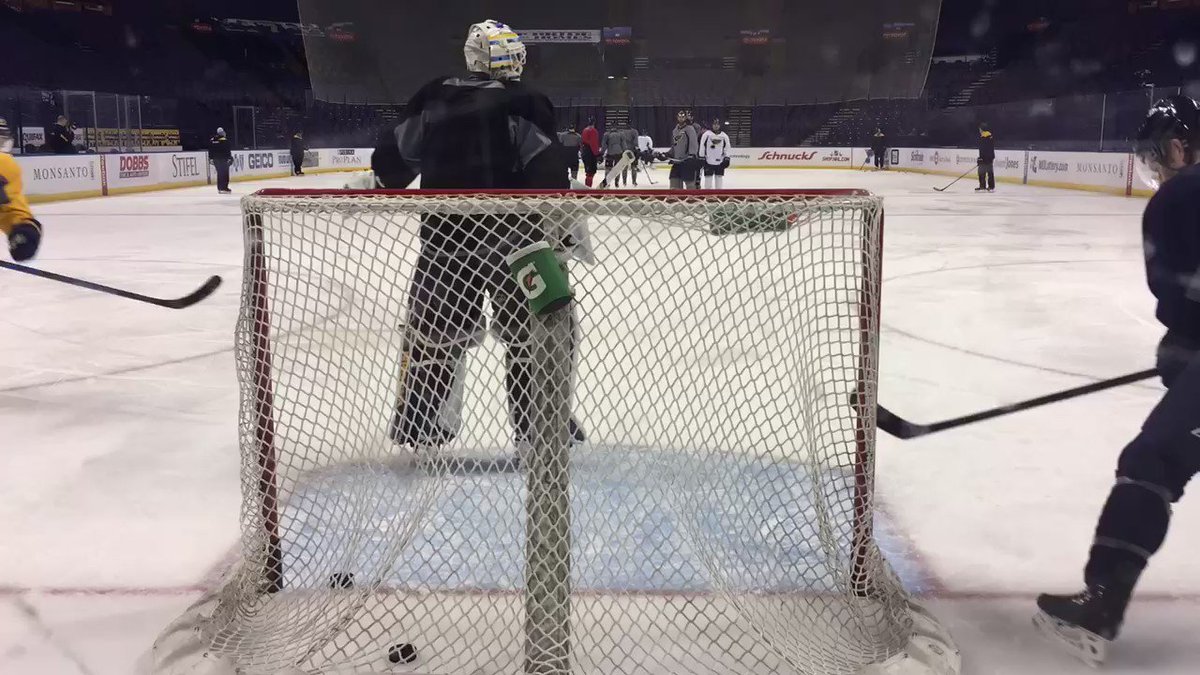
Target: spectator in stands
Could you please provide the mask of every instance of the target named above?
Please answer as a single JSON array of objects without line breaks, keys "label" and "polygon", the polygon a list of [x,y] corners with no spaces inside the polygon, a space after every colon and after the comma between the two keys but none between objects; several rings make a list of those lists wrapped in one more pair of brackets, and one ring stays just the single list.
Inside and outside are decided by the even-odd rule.
[{"label": "spectator in stands", "polygon": [[305,144],[302,131],[297,131],[292,137],[290,143],[290,150],[293,167],[293,175],[304,175],[302,168],[305,150]]},{"label": "spectator in stands", "polygon": [[209,148],[209,159],[213,164],[217,174],[217,187],[219,194],[230,194],[229,184],[230,178],[230,167],[232,163],[232,155],[229,142],[223,128],[218,127],[216,134],[210,139]]},{"label": "spectator in stands", "polygon": [[995,140],[986,123],[980,123],[979,128],[978,149],[979,155],[977,161],[979,186],[975,191],[983,191],[994,192],[995,188],[994,162],[995,158]]},{"label": "spectator in stands", "polygon": [[874,158],[874,167],[878,170],[886,169],[885,160],[887,149],[887,141],[886,134],[877,126],[871,139],[871,148]]},{"label": "spectator in stands", "polygon": [[72,126],[66,116],[62,115],[57,117],[56,123],[46,129],[46,145],[49,152],[56,154],[74,154],[76,150],[73,144],[75,136]]},{"label": "spectator in stands", "polygon": [[565,130],[559,133],[559,141],[563,147],[564,155],[564,159],[570,178],[577,181],[580,156],[581,135],[575,130],[575,126],[573,123]]}]

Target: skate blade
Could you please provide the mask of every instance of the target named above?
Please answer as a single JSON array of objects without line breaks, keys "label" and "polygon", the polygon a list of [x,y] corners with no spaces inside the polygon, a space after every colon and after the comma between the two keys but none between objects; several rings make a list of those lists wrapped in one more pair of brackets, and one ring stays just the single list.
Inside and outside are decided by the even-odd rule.
[{"label": "skate blade", "polygon": [[1033,617],[1033,624],[1044,637],[1093,668],[1099,668],[1106,660],[1109,641],[1089,631],[1057,619],[1044,612],[1040,612]]}]

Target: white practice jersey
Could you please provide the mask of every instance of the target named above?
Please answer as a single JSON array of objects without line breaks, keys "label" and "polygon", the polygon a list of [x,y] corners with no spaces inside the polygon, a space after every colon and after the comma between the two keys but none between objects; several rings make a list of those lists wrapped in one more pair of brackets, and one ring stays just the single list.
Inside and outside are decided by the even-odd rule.
[{"label": "white practice jersey", "polygon": [[643,152],[649,150],[653,151],[653,141],[650,136],[640,135],[637,140],[638,150]]},{"label": "white practice jersey", "polygon": [[700,142],[701,150],[701,156],[708,165],[721,165],[728,156],[730,147],[730,139],[724,131],[715,133],[710,130],[705,132]]}]

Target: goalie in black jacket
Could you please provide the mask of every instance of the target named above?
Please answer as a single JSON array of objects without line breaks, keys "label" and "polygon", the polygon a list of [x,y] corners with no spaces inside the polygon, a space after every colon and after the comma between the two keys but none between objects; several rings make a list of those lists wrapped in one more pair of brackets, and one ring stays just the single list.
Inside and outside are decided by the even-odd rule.
[{"label": "goalie in black jacket", "polygon": [[[512,278],[505,259],[508,254],[530,244],[555,237],[530,216],[463,214],[439,215],[422,215],[421,249],[411,287],[406,335],[408,368],[391,429],[394,441],[416,447],[438,447],[450,441],[456,433],[441,422],[465,351],[477,341],[483,329],[483,301],[491,301],[494,334],[506,345],[508,407],[518,448],[532,433],[529,405],[529,312],[524,294]],[[419,173],[422,189],[569,189],[562,162],[562,150],[556,138],[554,108],[548,98],[519,82],[525,60],[525,48],[517,34],[505,24],[490,20],[470,26],[465,46],[468,74],[460,77],[440,77],[423,86],[409,101],[398,126],[381,141],[371,159],[376,182],[384,188],[406,188]],[[568,242],[551,242],[566,248]]]}]

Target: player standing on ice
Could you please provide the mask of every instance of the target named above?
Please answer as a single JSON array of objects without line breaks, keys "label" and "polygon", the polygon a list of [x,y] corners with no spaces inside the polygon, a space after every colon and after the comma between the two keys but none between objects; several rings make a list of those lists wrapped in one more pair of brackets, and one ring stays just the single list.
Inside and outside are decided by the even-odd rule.
[{"label": "player standing on ice", "polygon": [[593,120],[589,119],[588,124],[583,130],[581,136],[580,155],[585,171],[585,183],[587,187],[592,187],[598,164],[601,154],[599,133],[594,124]]},{"label": "player standing on ice", "polygon": [[638,130],[627,124],[621,127],[620,132],[622,140],[622,148],[624,152],[629,152],[633,154],[633,159],[627,170],[622,171],[622,178],[628,186],[629,181],[627,175],[632,176],[632,184],[638,187]]},{"label": "player standing on ice", "polygon": [[1148,562],[1166,538],[1173,503],[1181,498],[1186,484],[1200,469],[1200,106],[1187,96],[1174,96],[1157,102],[1138,131],[1136,150],[1139,172],[1157,191],[1147,205],[1142,222],[1148,284],[1157,301],[1156,315],[1167,331],[1157,350],[1157,369],[1168,391],[1146,419],[1139,434],[1125,447],[1118,461],[1116,482],[1102,510],[1084,573],[1085,590],[1073,595],[1040,595],[1037,602],[1041,611],[1033,621],[1046,634],[1063,642],[1079,657],[1095,666],[1104,660],[1109,642],[1117,637],[1135,585]]},{"label": "player standing on ice", "polygon": [[620,160],[623,152],[623,140],[619,131],[615,129],[606,129],[600,140],[601,153],[605,158],[604,164],[605,168],[605,183],[615,187],[621,187],[621,177],[612,175],[612,170]]},{"label": "player standing on ice", "polygon": [[13,259],[19,262],[31,259],[37,252],[42,236],[42,226],[32,215],[27,198],[23,192],[23,182],[20,166],[11,155],[15,137],[5,118],[0,118],[0,231],[6,236],[9,252]]},{"label": "player standing on ice", "polygon": [[577,180],[580,160],[579,154],[580,150],[581,138],[580,134],[575,130],[575,125],[573,124],[558,134],[559,141],[562,146],[564,161],[567,166],[568,174],[572,180]]},{"label": "player standing on ice", "polygon": [[994,162],[995,158],[995,140],[986,123],[980,123],[979,127],[978,150],[979,154],[977,160],[979,185],[975,191],[983,191],[994,192],[995,188]]},{"label": "player standing on ice", "polygon": [[641,162],[648,168],[652,167],[654,159],[653,139],[647,135],[639,135],[637,138],[638,152]]},{"label": "player standing on ice", "polygon": [[[409,365],[390,431],[394,441],[416,447],[437,447],[450,441],[456,433],[439,423],[466,350],[476,342],[482,329],[484,296],[491,300],[494,333],[506,346],[506,385],[509,412],[518,448],[533,432],[528,389],[532,378],[529,348],[529,311],[526,299],[504,260],[511,251],[552,238],[539,220],[527,216],[431,215],[423,216],[420,231],[422,246],[411,285],[407,332]],[[555,131],[554,107],[548,98],[519,82],[527,52],[517,33],[503,23],[490,20],[470,26],[464,49],[469,74],[464,77],[438,77],[419,89],[406,106],[399,124],[376,149],[371,159],[375,179],[383,188],[405,188],[420,174],[423,189],[567,189],[569,185]],[[582,441],[582,434],[572,420],[572,437]],[[551,242],[569,249],[572,241]]]},{"label": "player standing on ice", "polygon": [[874,159],[874,166],[876,170],[882,170],[886,169],[885,159],[887,148],[887,144],[886,135],[880,127],[876,127],[871,140],[871,148]]},{"label": "player standing on ice", "polygon": [[713,129],[705,132],[700,142],[701,152],[704,163],[704,189],[722,189],[725,170],[729,164],[729,157],[730,139],[722,129],[720,120],[713,120]]},{"label": "player standing on ice", "polygon": [[232,154],[227,136],[223,128],[218,127],[214,136],[210,139],[208,152],[209,160],[214,166],[217,176],[216,186],[219,194],[230,194],[229,184],[230,180],[230,169],[232,162]]},{"label": "player standing on ice", "polygon": [[293,175],[298,176],[305,175],[302,169],[306,145],[302,131],[297,131],[292,137],[290,143],[290,154],[292,162],[292,171]]},{"label": "player standing on ice", "polygon": [[695,164],[695,157],[698,152],[698,141],[693,127],[688,123],[685,111],[680,110],[677,114],[677,124],[672,133],[672,145],[670,151],[663,157],[672,164],[669,177],[670,189],[675,190],[681,190],[692,184],[692,174]]}]

